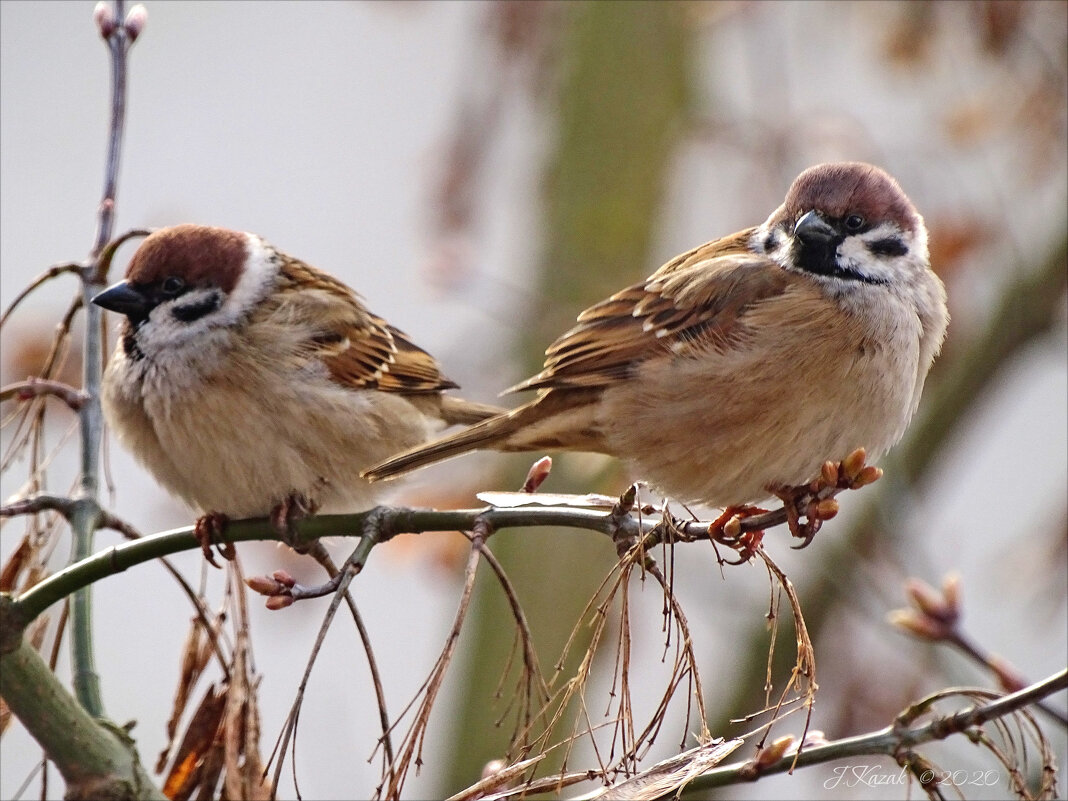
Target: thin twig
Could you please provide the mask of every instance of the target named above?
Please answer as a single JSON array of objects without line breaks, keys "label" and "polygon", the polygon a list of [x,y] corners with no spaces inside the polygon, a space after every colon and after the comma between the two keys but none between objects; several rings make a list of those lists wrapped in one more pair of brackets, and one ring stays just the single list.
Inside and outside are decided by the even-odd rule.
[{"label": "thin twig", "polygon": [[[82,270],[82,296],[86,314],[85,342],[83,360],[83,385],[87,398],[80,411],[81,451],[81,469],[77,497],[91,503],[79,507],[71,522],[73,536],[71,562],[75,563],[89,556],[93,549],[93,534],[100,520],[98,502],[98,475],[103,423],[99,397],[102,366],[102,345],[100,331],[102,309],[89,301],[101,290],[99,259],[112,235],[122,141],[125,120],[127,53],[143,22],[135,30],[127,26],[124,0],[114,0],[113,18],[98,17],[97,22],[110,54],[111,70],[111,115],[103,193],[98,209],[98,223],[95,241],[91,253],[92,261]],[[91,620],[91,599],[89,589],[85,588],[71,597],[71,638],[73,685],[76,695],[84,708],[95,717],[103,716],[103,704],[94,663]]]},{"label": "thin twig", "polygon": [[271,798],[276,798],[280,774],[291,738],[295,736],[300,710],[313,667],[332,621],[351,582],[362,570],[373,547],[389,537],[388,518],[381,510],[376,509],[364,517],[360,542],[339,571],[336,593],[325,615],[309,658],[288,717],[278,740],[264,770],[265,775],[276,754],[280,755],[271,784]]},{"label": "thin twig", "polygon": [[[389,716],[387,708],[384,687],[372,644],[362,616],[351,593],[347,589],[343,595],[357,630],[367,661],[377,704],[382,735],[380,741],[383,748],[383,778],[394,758],[390,729]],[[308,552],[323,568],[332,580],[339,576],[341,572],[321,542],[316,541]]]},{"label": "thin twig", "polygon": [[84,268],[83,264],[69,262],[51,266],[43,273],[36,278],[18,294],[0,316],[0,329],[4,325],[18,305],[37,289],[46,283],[61,275],[70,273],[79,274]]},{"label": "thin twig", "polygon": [[399,799],[405,780],[412,763],[421,764],[422,746],[431,712],[448,668],[451,663],[463,624],[466,619],[481,558],[479,544],[485,541],[492,530],[482,517],[478,517],[470,528],[472,535],[472,546],[466,566],[463,589],[454,619],[445,643],[421,691],[423,696],[411,725],[401,745],[397,759],[391,767],[390,780],[383,789],[383,797],[390,800]]},{"label": "thin twig", "polygon": [[[874,732],[807,747],[798,756],[790,753],[754,773],[752,761],[716,768],[696,778],[686,789],[697,791],[745,781],[754,781],[762,776],[790,771],[795,766],[804,767],[861,755],[893,755],[904,749],[951,736],[1020,710],[1054,693],[1068,688],[1068,670],[1063,670],[1019,692],[1003,696],[987,704],[974,705],[955,714],[939,717],[926,724],[914,727],[894,724]],[[959,694],[966,692],[990,694],[987,690],[953,690],[940,693],[940,698],[949,693]]]},{"label": "thin twig", "polygon": [[58,398],[74,411],[80,410],[86,399],[86,394],[80,390],[65,383],[58,381],[31,377],[24,381],[14,383],[0,389],[0,401],[16,398],[20,400],[28,400],[35,397],[50,396]]},{"label": "thin twig", "polygon": [[[755,550],[779,582],[790,604],[795,626],[796,640],[796,660],[790,680],[785,687],[773,714],[773,720],[777,715],[791,688],[804,693],[807,712],[801,740],[802,744],[810,726],[813,708],[818,687],[816,672],[815,651],[802,612],[799,599],[791,581],[766,552],[762,545]],[[770,726],[758,746],[762,748],[770,730]],[[800,756],[802,748],[798,748],[794,761]]]}]

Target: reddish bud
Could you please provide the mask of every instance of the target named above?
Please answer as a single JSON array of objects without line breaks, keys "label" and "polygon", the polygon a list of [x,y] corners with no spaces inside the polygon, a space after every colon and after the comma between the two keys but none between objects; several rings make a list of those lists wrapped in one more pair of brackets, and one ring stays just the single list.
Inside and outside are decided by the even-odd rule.
[{"label": "reddish bud", "polygon": [[808,748],[815,747],[827,744],[829,742],[824,732],[820,730],[810,730],[805,736],[803,742],[803,747]]},{"label": "reddish bud", "polygon": [[124,22],[124,27],[130,42],[134,42],[143,31],[147,22],[147,10],[143,4],[138,3],[130,9]]},{"label": "reddish bud", "polygon": [[274,611],[282,609],[292,605],[296,601],[291,595],[273,595],[267,599],[265,605],[267,609]]},{"label": "reddish bud", "polygon": [[838,465],[830,461],[826,461],[821,468],[821,479],[824,484],[832,487],[837,486],[839,477],[839,470]]},{"label": "reddish bud", "polygon": [[849,480],[855,480],[865,465],[866,457],[866,451],[862,448],[858,448],[846,457],[841,464],[841,469]]},{"label": "reddish bud", "polygon": [[820,499],[816,504],[815,513],[815,517],[822,520],[829,520],[836,516],[839,511],[839,505],[836,499],[832,498]]},{"label": "reddish bud", "polygon": [[899,609],[890,612],[887,616],[888,622],[892,625],[919,638],[934,641],[938,641],[944,639],[946,635],[946,627],[938,621],[930,617],[920,614],[913,610]]},{"label": "reddish bud", "polygon": [[914,606],[924,614],[940,623],[952,625],[959,619],[959,608],[947,604],[946,599],[930,586],[917,579],[908,579],[905,585],[905,591]]},{"label": "reddish bud", "polygon": [[942,588],[943,597],[945,606],[953,612],[958,618],[960,614],[960,588],[961,582],[960,575],[954,572],[950,572],[943,577]]},{"label": "reddish bud", "polygon": [[93,19],[102,37],[106,39],[111,36],[117,25],[117,21],[110,3],[105,0],[100,0],[94,8],[93,15]]},{"label": "reddish bud", "polygon": [[272,572],[272,578],[289,589],[296,585],[296,580],[284,570],[280,569]]},{"label": "reddish bud", "polygon": [[988,666],[995,674],[1001,687],[1008,692],[1016,692],[1025,688],[1029,684],[1023,677],[1018,674],[1013,666],[1002,658],[992,654],[988,659]]},{"label": "reddish bud", "polygon": [[281,584],[270,577],[264,576],[253,576],[245,580],[246,585],[255,592],[262,595],[273,596],[280,592],[284,588]]},{"label": "reddish bud", "polygon": [[859,488],[873,483],[879,479],[883,474],[882,468],[870,465],[864,467],[853,480],[853,488]]},{"label": "reddish bud", "polygon": [[732,538],[737,538],[742,533],[741,526],[741,521],[738,515],[733,515],[723,526],[723,534]]},{"label": "reddish bud", "polygon": [[544,456],[536,461],[530,468],[523,485],[521,491],[527,493],[535,493],[542,483],[547,479],[550,474],[552,466],[552,459],[548,456]]},{"label": "reddish bud", "polygon": [[759,751],[753,762],[753,766],[758,770],[763,769],[777,762],[785,755],[787,751],[795,742],[795,738],[791,735],[786,735],[775,740],[764,748]]}]

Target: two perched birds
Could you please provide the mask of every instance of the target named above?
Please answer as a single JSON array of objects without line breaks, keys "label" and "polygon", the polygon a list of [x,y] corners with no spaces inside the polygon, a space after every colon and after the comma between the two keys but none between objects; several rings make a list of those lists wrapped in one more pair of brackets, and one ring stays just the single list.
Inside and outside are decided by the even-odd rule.
[{"label": "two perched birds", "polygon": [[[809,168],[794,181],[783,203],[761,224],[696,247],[580,314],[576,325],[549,346],[543,371],[509,391],[535,390],[535,398],[509,411],[456,399],[437,362],[400,331],[369,311],[353,289],[250,234],[192,224],[163,229],[147,237],[129,264],[125,279],[96,296],[94,303],[126,316],[119,344],[105,372],[102,398],[106,418],[121,440],[169,490],[203,512],[238,517],[271,515],[281,508],[356,510],[374,505],[374,482],[475,449],[597,451],[633,463],[638,475],[677,500],[725,506],[752,502],[816,478],[824,461],[839,461],[859,447],[877,459],[900,439],[917,408],[926,375],[943,341],[948,319],[944,286],[930,268],[924,221],[894,179],[876,166],[833,162]],[[441,428],[457,423],[466,427],[439,440],[429,439]]]}]

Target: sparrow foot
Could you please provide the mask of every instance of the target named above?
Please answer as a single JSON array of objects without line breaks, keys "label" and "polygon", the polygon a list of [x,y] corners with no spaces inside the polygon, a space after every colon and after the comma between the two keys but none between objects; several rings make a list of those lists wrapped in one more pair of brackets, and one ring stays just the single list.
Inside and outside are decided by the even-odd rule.
[{"label": "sparrow foot", "polygon": [[209,512],[195,521],[193,534],[200,545],[203,553],[208,562],[213,566],[221,569],[219,563],[215,560],[212,548],[217,545],[219,553],[225,560],[232,561],[236,555],[233,543],[227,541],[222,538],[229,521],[229,516],[219,512]]},{"label": "sparrow foot", "polygon": [[846,489],[859,489],[881,478],[882,470],[875,466],[866,464],[866,454],[864,448],[856,450],[839,463],[825,462],[817,479],[803,486],[771,488],[772,493],[783,502],[791,535],[802,540],[794,549],[803,549],[809,545],[824,521],[832,518],[839,512],[839,505],[833,496]]},{"label": "sparrow foot", "polygon": [[293,491],[281,503],[274,507],[270,515],[271,523],[284,543],[299,553],[308,553],[311,546],[297,542],[294,524],[298,521],[311,516],[317,511],[319,505],[302,493]]},{"label": "sparrow foot", "polygon": [[741,531],[740,521],[745,518],[765,514],[767,510],[751,505],[727,506],[723,512],[709,527],[709,537],[713,544],[718,542],[734,549],[739,557],[735,560],[722,559],[717,555],[720,564],[739,565],[749,561],[754,555],[764,536],[764,530]]}]

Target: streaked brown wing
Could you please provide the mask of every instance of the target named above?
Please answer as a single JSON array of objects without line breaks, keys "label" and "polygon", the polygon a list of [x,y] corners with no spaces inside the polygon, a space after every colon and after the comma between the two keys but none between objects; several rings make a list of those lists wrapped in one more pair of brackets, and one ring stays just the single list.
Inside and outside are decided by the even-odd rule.
[{"label": "streaked brown wing", "polygon": [[508,391],[528,389],[601,386],[632,375],[636,366],[659,350],[681,356],[714,348],[724,349],[737,340],[744,327],[744,312],[756,302],[782,293],[792,280],[789,274],[746,246],[752,229],[708,243],[671,260],[644,282],[630,286],[579,314],[578,324],[549,346],[544,371]]},{"label": "streaked brown wing", "polygon": [[309,345],[309,355],[322,360],[335,382],[348,387],[406,393],[433,392],[458,386],[443,375],[436,360],[412,342],[406,334],[370,312],[355,292],[342,282],[298,260],[286,257],[282,267],[283,288],[299,292],[304,319],[316,332]]}]

